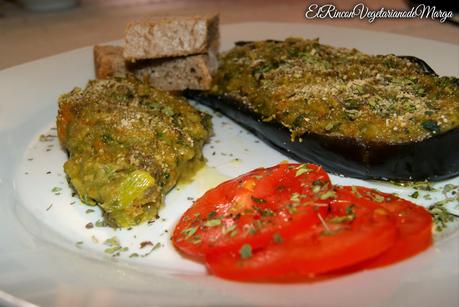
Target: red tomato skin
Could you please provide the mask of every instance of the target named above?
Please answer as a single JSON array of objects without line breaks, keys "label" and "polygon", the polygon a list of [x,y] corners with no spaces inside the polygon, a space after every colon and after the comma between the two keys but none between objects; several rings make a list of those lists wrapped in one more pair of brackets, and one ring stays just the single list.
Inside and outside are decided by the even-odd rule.
[{"label": "red tomato skin", "polygon": [[[329,222],[329,229],[337,228],[338,232],[332,235],[323,235],[324,228],[323,224],[307,229],[301,233],[286,239],[284,244],[272,244],[265,248],[258,250],[254,250],[252,256],[248,259],[242,260],[238,253],[228,253],[224,254],[210,253],[206,255],[206,264],[210,272],[223,278],[244,281],[265,281],[272,282],[300,280],[304,278],[310,278],[354,265],[367,259],[375,257],[390,248],[394,243],[396,236],[395,221],[393,216],[386,210],[372,205],[360,204],[355,206],[355,219],[350,222],[331,224],[335,217],[333,210],[337,213],[353,203],[345,201],[335,204],[331,214],[326,218]],[[338,190],[336,200],[340,197]]]},{"label": "red tomato skin", "polygon": [[[356,186],[332,187],[327,174],[318,166],[308,164],[312,171],[293,176],[291,172],[298,172],[299,164],[282,164],[266,169],[260,168],[226,182],[207,192],[182,216],[173,233],[173,244],[184,255],[204,261],[210,272],[223,278],[242,281],[289,282],[309,280],[383,266],[406,259],[428,248],[432,243],[432,218],[426,209],[393,195],[380,192],[369,188]],[[263,217],[254,213],[243,213],[245,209],[270,210],[277,207],[272,204],[278,204],[278,220],[269,217],[263,221],[270,227],[258,229],[255,235],[236,235],[231,237],[220,235],[221,230],[228,229],[233,225],[239,232]],[[307,206],[294,207],[301,214],[291,214],[279,204],[285,205],[299,189],[303,189]],[[231,209],[234,215],[219,217],[222,228],[208,227],[204,225],[210,220],[206,216],[213,210],[227,214]],[[315,193],[311,194],[312,183],[319,180],[324,186],[320,193],[327,194],[333,187],[334,198],[319,199]],[[183,231],[195,227],[201,241],[196,244],[184,239]],[[243,259],[241,249],[242,245],[249,245],[252,253]],[[201,214],[201,219],[192,220],[196,213]],[[280,242],[273,241],[274,234],[281,238]],[[302,176],[304,180],[300,184],[297,177]]]},{"label": "red tomato skin", "polygon": [[384,198],[384,201],[375,204],[387,210],[396,217],[397,238],[393,246],[377,257],[366,261],[358,265],[357,269],[366,269],[384,266],[401,261],[417,254],[429,248],[432,244],[432,217],[428,211],[423,207],[393,195],[381,192],[365,187],[350,187],[346,186],[340,187],[341,193],[347,197],[351,194],[355,196],[356,192],[360,197],[361,201],[370,202],[375,198]]},{"label": "red tomato skin", "polygon": [[[281,164],[266,169],[260,168],[223,183],[215,188],[208,191],[187,210],[177,224],[172,237],[174,245],[181,253],[192,258],[202,259],[208,252],[230,252],[239,250],[242,245],[248,243],[257,248],[268,244],[273,241],[273,235],[288,236],[318,222],[317,215],[312,213],[317,211],[325,214],[330,200],[317,198],[328,191],[332,191],[332,186],[326,172],[320,167],[310,164],[305,165],[295,164]],[[206,227],[208,221],[207,216],[213,211],[217,213],[215,217],[221,219],[216,227]],[[302,205],[294,208],[289,207],[294,194]],[[312,192],[313,183],[322,183],[319,192]],[[187,237],[187,232],[191,228],[194,232],[192,236]],[[238,233],[233,236],[231,232],[225,233],[229,228]],[[199,235],[199,243],[192,240]],[[251,209],[254,213],[243,213]],[[305,166],[309,171],[299,169]],[[263,225],[255,229],[254,225]],[[194,218],[198,213],[201,218]],[[294,209],[295,213],[291,213],[290,209]]]}]

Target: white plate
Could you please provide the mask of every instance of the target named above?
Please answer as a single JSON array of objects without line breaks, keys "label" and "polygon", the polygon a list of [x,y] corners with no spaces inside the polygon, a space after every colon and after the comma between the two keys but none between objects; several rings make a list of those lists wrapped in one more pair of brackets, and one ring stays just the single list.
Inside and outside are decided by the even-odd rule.
[{"label": "white plate", "polygon": [[[55,134],[53,127],[57,109],[56,102],[59,95],[77,86],[83,86],[93,76],[92,48],[88,47],[0,71],[0,198],[2,209],[0,216],[0,289],[25,300],[46,306],[99,305],[239,305],[364,306],[459,306],[459,250],[457,224],[453,225],[428,251],[401,263],[382,269],[361,272],[320,282],[297,284],[247,284],[226,281],[207,275],[203,266],[180,257],[173,249],[168,239],[168,234],[181,213],[191,204],[190,197],[195,198],[220,181],[260,166],[269,166],[286,159],[226,118],[213,116],[215,135],[204,150],[209,164],[191,184],[179,187],[169,194],[159,220],[150,225],[142,225],[129,230],[116,230],[100,227],[86,229],[86,225],[100,219],[100,211],[86,212],[88,208],[72,196],[61,167],[66,158],[56,139],[40,140],[39,135]],[[297,24],[271,23],[248,23],[222,26],[222,49],[229,49],[235,40],[280,39],[290,36],[320,37],[322,42],[345,47],[355,47],[369,53],[384,54],[414,55],[425,60],[441,75],[459,75],[459,46],[383,33]],[[408,199],[413,190],[390,185],[332,176],[332,182],[371,186],[387,192],[396,192]],[[104,252],[104,239],[117,236],[122,246],[130,248],[116,258]],[[140,242],[160,243],[161,247],[144,256],[152,247],[140,248]],[[425,199],[423,192],[416,201],[426,206],[442,195],[432,193],[433,200]],[[436,185],[441,188],[447,183],[459,184],[459,177]],[[128,257],[136,252],[140,257]]]}]

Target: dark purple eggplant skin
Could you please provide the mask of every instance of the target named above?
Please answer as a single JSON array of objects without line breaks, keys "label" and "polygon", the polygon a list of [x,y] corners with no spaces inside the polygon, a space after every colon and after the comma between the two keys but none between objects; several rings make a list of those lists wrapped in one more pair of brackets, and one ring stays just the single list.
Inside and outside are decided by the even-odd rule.
[{"label": "dark purple eggplant skin", "polygon": [[[262,121],[259,115],[253,112],[232,97],[226,95],[218,96],[203,91],[186,91],[185,96],[222,113],[253,133],[267,144],[296,160],[322,165],[328,172],[353,178],[399,181],[439,181],[454,177],[459,175],[459,127],[418,142],[410,142],[394,144],[388,143],[365,142],[349,137],[340,137],[310,133],[306,133],[292,141],[290,131],[279,123]],[[403,56],[423,68],[427,74],[436,74],[423,60],[410,56]]]},{"label": "dark purple eggplant skin", "polygon": [[419,142],[413,142],[397,144],[379,143],[366,143],[352,138],[338,137],[308,133],[301,136],[302,142],[298,138],[292,142],[290,131],[280,124],[262,121],[259,116],[227,96],[214,96],[203,92],[189,91],[184,94],[189,98],[220,112],[250,131],[266,143],[295,160],[322,165],[327,171],[335,174],[362,179],[370,179],[404,181],[419,181],[423,180],[438,181],[450,178],[459,175],[459,127]]}]

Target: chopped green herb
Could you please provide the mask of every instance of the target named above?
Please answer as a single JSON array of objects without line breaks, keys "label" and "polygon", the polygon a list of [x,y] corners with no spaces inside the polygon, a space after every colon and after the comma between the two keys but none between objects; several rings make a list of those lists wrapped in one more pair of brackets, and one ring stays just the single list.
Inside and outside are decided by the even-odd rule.
[{"label": "chopped green herb", "polygon": [[244,244],[239,251],[239,252],[241,259],[249,259],[252,255],[252,248],[250,244]]},{"label": "chopped green herb", "polygon": [[345,212],[347,215],[354,214],[355,214],[354,209],[353,211],[354,205],[351,205],[347,207],[345,211]]},{"label": "chopped green herb", "polygon": [[168,116],[173,116],[175,114],[174,110],[170,107],[168,106],[164,106],[161,110],[162,112]]},{"label": "chopped green herb", "polygon": [[260,204],[266,203],[266,200],[262,198],[258,198],[253,196],[251,196],[251,198],[255,203]]},{"label": "chopped green herb", "polygon": [[325,126],[325,129],[327,132],[332,130],[334,126],[334,124],[330,122]]},{"label": "chopped green herb", "polygon": [[330,190],[325,193],[319,196],[321,197],[318,197],[322,200],[323,200],[331,198],[335,198],[335,192]]},{"label": "chopped green herb", "polygon": [[431,192],[438,190],[433,187],[432,183],[428,182],[424,182],[420,184],[415,184],[413,187],[414,189],[424,191],[433,191]]},{"label": "chopped green herb", "polygon": [[119,239],[115,236],[112,237],[107,239],[102,243],[105,245],[110,246],[104,250],[105,253],[113,255],[111,256],[113,257],[117,257],[119,256],[121,252],[125,252],[129,250],[128,247],[122,247],[120,244]]},{"label": "chopped green herb", "polygon": [[345,211],[346,213],[346,215],[342,216],[337,216],[329,220],[330,223],[338,223],[349,222],[353,221],[356,217],[356,215],[353,209],[354,206],[352,205],[350,206],[348,206]]},{"label": "chopped green herb", "polygon": [[[452,222],[456,219],[458,218],[458,217],[450,213],[444,206],[445,202],[444,201],[440,201],[435,203],[428,208],[428,209],[432,216],[435,226],[436,231],[440,232],[444,230],[447,226],[448,223]],[[459,201],[459,197],[455,199]]]},{"label": "chopped green herb", "polygon": [[287,207],[289,213],[292,214],[296,214],[297,212],[296,206],[292,204],[288,204]]},{"label": "chopped green herb", "polygon": [[104,134],[103,136],[102,134],[102,138],[103,142],[107,143],[113,141],[113,137],[112,136],[108,134]]},{"label": "chopped green herb", "polygon": [[312,188],[312,192],[315,193],[321,192],[320,191],[322,188],[323,187],[319,185],[315,185],[313,184]]},{"label": "chopped green herb", "polygon": [[47,142],[53,140],[51,139],[55,137],[55,135],[48,134],[48,135],[41,134],[39,137],[39,141],[42,142]]},{"label": "chopped green herb", "polygon": [[360,192],[359,192],[355,186],[352,186],[351,188],[353,193],[357,198],[361,198],[363,197]]},{"label": "chopped green herb", "polygon": [[157,242],[151,249],[151,250],[141,256],[141,257],[145,257],[149,255],[154,251],[160,248],[161,247],[161,243],[159,242]]},{"label": "chopped green herb", "polygon": [[99,219],[101,220],[97,220],[95,223],[95,226],[98,227],[107,227],[108,225],[106,221],[102,219]]},{"label": "chopped green herb", "polygon": [[279,233],[275,233],[273,236],[273,241],[277,244],[281,244],[283,242],[283,238],[282,237]]},{"label": "chopped green herb", "polygon": [[419,195],[419,193],[420,192],[416,191],[414,192],[409,196],[412,198],[417,199]]},{"label": "chopped green herb", "polygon": [[236,228],[236,224],[232,224],[232,225],[226,228],[222,228],[222,234],[226,235],[227,234],[235,230]]},{"label": "chopped green herb", "polygon": [[51,191],[52,192],[56,195],[60,195],[60,193],[62,190],[62,188],[58,187],[53,187]]},{"label": "chopped green herb", "polygon": [[91,213],[95,211],[94,209],[88,209],[84,212],[87,214]]},{"label": "chopped green herb", "polygon": [[300,194],[298,193],[293,193],[291,196],[290,200],[293,202],[299,202],[300,200]]},{"label": "chopped green herb", "polygon": [[443,194],[447,194],[457,189],[459,190],[459,185],[450,184],[446,184],[443,188],[442,192]]},{"label": "chopped green herb", "polygon": [[51,191],[54,193],[62,191],[62,188],[58,187],[53,187]]},{"label": "chopped green herb", "polygon": [[107,239],[103,242],[103,243],[108,246],[120,246],[120,243],[117,237],[115,236],[112,237]]},{"label": "chopped green herb", "polygon": [[309,166],[306,164],[302,164],[301,166],[297,167],[297,170],[295,176],[298,177],[305,173],[309,173],[313,171],[307,167]]},{"label": "chopped green herb", "polygon": [[115,246],[107,248],[104,251],[105,253],[110,254],[114,254],[120,251],[121,249],[121,247],[119,246]]},{"label": "chopped green herb", "polygon": [[262,209],[261,212],[261,214],[263,217],[274,216],[274,212],[272,210],[268,209]]},{"label": "chopped green herb", "polygon": [[431,120],[427,120],[422,123],[422,127],[426,130],[434,134],[440,132],[440,127],[437,122],[438,121]]},{"label": "chopped green herb", "polygon": [[379,203],[381,203],[385,201],[385,198],[382,196],[378,194],[372,193],[372,195],[371,195],[373,200]]},{"label": "chopped green herb", "polygon": [[210,219],[212,220],[208,220],[203,224],[208,227],[213,227],[221,225],[222,221],[219,219]]},{"label": "chopped green herb", "polygon": [[252,228],[251,226],[248,230],[248,233],[251,235],[255,235],[257,232],[256,228],[252,226]]},{"label": "chopped green herb", "polygon": [[189,241],[193,244],[195,244],[195,245],[200,243],[201,241],[201,237],[200,235],[196,235]]},{"label": "chopped green herb", "polygon": [[187,239],[194,235],[196,232],[198,228],[197,226],[195,227],[190,227],[183,230],[182,233],[183,234],[185,235],[185,239]]}]

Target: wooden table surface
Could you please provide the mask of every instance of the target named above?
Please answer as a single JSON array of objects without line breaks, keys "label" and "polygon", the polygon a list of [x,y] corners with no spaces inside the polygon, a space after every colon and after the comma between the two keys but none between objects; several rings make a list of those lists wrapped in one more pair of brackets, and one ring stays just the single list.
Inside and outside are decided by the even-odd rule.
[{"label": "wooden table surface", "polygon": [[[219,11],[222,24],[256,21],[290,22],[303,23],[306,27],[310,24],[322,24],[388,32],[459,44],[459,27],[447,22],[443,23],[429,19],[384,19],[370,23],[366,20],[352,19],[343,20],[333,19],[321,19],[305,20],[304,11],[310,3],[333,3],[333,1],[273,0],[187,0],[82,0],[79,6],[72,9],[54,12],[34,12],[23,9],[14,0],[0,0],[0,70],[40,58],[81,47],[122,38],[125,25],[128,21],[146,16],[157,15],[188,14]],[[403,0],[387,0],[375,5],[370,5],[371,1],[366,1],[367,5],[374,9],[380,8],[407,9],[411,7]],[[344,0],[337,6],[342,9],[351,9],[356,1]]]}]

